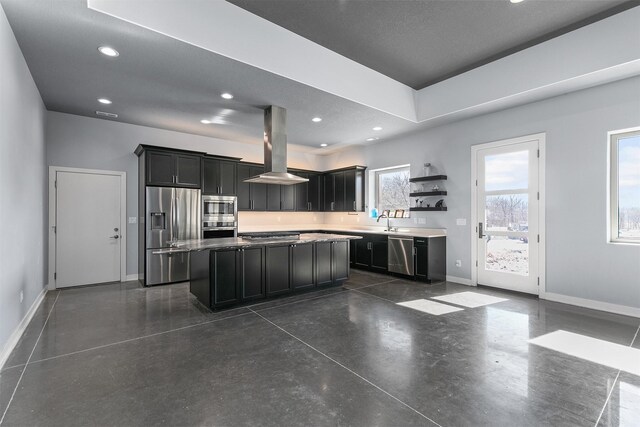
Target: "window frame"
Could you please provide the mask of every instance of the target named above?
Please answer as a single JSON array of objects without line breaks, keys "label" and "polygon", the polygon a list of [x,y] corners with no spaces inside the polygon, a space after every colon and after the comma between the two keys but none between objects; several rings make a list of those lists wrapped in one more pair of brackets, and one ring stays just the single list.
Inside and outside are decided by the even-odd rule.
[{"label": "window frame", "polygon": [[607,158],[608,168],[608,184],[607,188],[608,192],[608,205],[607,216],[608,228],[607,239],[608,243],[623,244],[640,245],[640,238],[619,237],[619,188],[618,184],[619,170],[619,140],[635,136],[640,136],[640,127],[617,130],[608,132],[608,154]]},{"label": "window frame", "polygon": [[[406,171],[411,178],[411,169],[410,164],[403,164],[405,165],[400,165],[376,169],[371,171],[374,179],[372,195],[374,199],[373,205],[378,212],[379,216],[382,212],[380,205],[381,198],[380,191],[380,186],[379,184],[380,176],[390,173],[398,171]],[[395,209],[405,209],[405,215],[407,215],[411,206],[411,201],[409,200],[408,206],[402,208],[398,207]],[[409,183],[409,192],[411,192],[411,187]]]}]

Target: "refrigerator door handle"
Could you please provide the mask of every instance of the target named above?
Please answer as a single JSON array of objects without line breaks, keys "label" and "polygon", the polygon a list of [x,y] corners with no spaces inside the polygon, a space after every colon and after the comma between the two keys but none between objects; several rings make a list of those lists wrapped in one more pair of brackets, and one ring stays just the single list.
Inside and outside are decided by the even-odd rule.
[{"label": "refrigerator door handle", "polygon": [[176,224],[174,233],[175,233],[173,241],[177,241],[179,236],[180,218],[180,207],[179,202],[180,204],[180,200],[177,196],[175,199],[176,210],[175,217],[175,224]]}]

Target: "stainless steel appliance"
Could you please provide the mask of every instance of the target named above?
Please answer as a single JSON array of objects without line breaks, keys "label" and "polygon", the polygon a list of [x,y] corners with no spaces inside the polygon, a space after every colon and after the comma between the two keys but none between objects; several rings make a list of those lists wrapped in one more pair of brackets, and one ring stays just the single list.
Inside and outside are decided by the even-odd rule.
[{"label": "stainless steel appliance", "polygon": [[390,272],[413,276],[414,274],[414,238],[388,237],[388,270]]},{"label": "stainless steel appliance", "polygon": [[196,239],[201,238],[200,189],[171,188],[167,187],[146,187],[146,259],[145,284],[148,286],[189,280],[189,252],[171,247],[172,243],[178,240]]},{"label": "stainless steel appliance", "polygon": [[237,200],[236,196],[214,196],[206,195],[202,197],[202,238],[237,237],[237,225],[238,221]]}]

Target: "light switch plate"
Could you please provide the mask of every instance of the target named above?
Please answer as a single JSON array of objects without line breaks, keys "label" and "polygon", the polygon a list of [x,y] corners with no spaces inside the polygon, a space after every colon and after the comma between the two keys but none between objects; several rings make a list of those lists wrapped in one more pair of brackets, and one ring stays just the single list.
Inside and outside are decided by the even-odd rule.
[{"label": "light switch plate", "polygon": [[466,218],[457,218],[456,222],[458,226],[463,226],[467,225],[467,221]]},{"label": "light switch plate", "polygon": [[137,217],[128,217],[128,223],[131,224],[136,224],[137,222]]}]

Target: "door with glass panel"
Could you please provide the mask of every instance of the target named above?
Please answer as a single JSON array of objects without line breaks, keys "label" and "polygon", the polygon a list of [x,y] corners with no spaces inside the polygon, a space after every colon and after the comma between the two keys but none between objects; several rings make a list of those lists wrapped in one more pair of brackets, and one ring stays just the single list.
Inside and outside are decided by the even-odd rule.
[{"label": "door with glass panel", "polygon": [[487,144],[491,147],[476,150],[476,162],[477,186],[476,190],[477,214],[476,234],[477,250],[477,284],[507,289],[522,292],[538,294],[538,280],[539,256],[538,252],[539,214],[539,141],[535,139],[504,145]]}]

